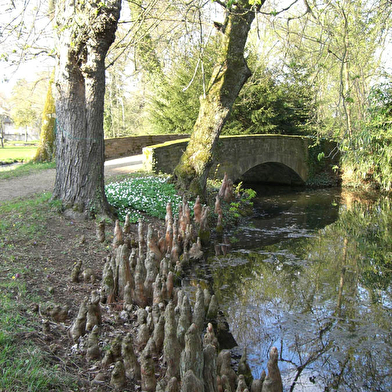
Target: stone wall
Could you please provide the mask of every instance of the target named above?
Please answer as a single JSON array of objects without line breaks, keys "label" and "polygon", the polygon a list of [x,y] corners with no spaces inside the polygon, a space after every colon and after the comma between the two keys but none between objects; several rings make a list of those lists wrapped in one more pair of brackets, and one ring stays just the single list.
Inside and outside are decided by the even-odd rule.
[{"label": "stone wall", "polygon": [[105,139],[105,160],[119,158],[133,155],[142,154],[142,150],[144,147],[162,143],[168,141],[186,138],[190,135],[178,134],[168,134],[166,135],[152,135],[134,136],[118,138]]},{"label": "stone wall", "polygon": [[182,140],[166,142],[161,144],[143,148],[143,164],[146,171],[157,173],[161,172],[171,174],[178,163],[180,158],[182,154],[185,150],[187,146],[189,139],[182,139]]}]

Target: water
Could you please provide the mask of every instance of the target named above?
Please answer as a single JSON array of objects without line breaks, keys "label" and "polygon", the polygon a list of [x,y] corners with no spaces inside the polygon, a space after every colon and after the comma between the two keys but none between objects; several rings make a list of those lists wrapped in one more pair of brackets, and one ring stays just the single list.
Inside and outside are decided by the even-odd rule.
[{"label": "water", "polygon": [[250,363],[254,377],[259,377],[266,365],[270,348],[275,345],[281,354],[279,365],[286,391],[392,391],[392,353],[391,349],[392,299],[392,202],[387,199],[376,199],[337,190],[321,190],[306,192],[269,191],[264,189],[255,206],[255,216],[243,230],[231,235],[236,241],[233,251],[226,256],[209,257],[209,267],[215,291],[240,350],[247,346]]},{"label": "water", "polygon": [[19,162],[15,162],[15,163],[4,164],[0,164],[0,172],[3,171],[9,171],[14,169],[19,166],[23,164],[24,163]]}]

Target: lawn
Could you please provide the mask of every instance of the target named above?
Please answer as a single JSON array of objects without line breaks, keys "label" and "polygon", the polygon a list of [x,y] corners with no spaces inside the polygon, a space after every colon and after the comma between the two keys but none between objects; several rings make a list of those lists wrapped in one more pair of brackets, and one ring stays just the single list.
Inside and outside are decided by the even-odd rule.
[{"label": "lawn", "polygon": [[0,163],[10,163],[20,161],[26,161],[31,160],[34,156],[37,149],[37,146],[30,145],[26,146],[18,146],[5,144],[4,148],[0,148]]}]

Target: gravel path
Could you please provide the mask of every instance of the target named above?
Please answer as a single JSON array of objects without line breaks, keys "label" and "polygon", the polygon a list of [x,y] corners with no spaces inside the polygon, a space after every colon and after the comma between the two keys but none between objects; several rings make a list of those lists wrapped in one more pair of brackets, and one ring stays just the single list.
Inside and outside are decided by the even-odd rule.
[{"label": "gravel path", "polygon": [[[0,180],[0,203],[17,198],[29,197],[35,194],[53,190],[55,179],[55,169],[48,169],[26,176],[8,179],[4,180]],[[105,177],[109,177],[122,174],[138,171],[142,169],[142,154],[129,157],[112,160],[105,162]]]}]

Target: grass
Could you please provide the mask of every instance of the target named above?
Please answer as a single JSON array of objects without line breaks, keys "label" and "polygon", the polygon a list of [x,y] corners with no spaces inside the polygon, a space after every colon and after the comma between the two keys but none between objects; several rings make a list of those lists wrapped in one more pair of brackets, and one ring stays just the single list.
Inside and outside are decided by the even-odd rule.
[{"label": "grass", "polygon": [[23,238],[23,243],[45,237],[45,221],[56,206],[49,202],[51,193],[44,193],[33,199],[5,203],[0,206],[0,258],[1,262],[0,281],[0,391],[14,392],[19,391],[36,391],[69,390],[73,382],[70,377],[52,363],[46,350],[47,344],[42,341],[38,332],[41,328],[38,318],[32,314],[29,304],[40,301],[36,294],[29,293],[26,288],[26,283],[18,277],[25,275],[30,267],[20,260],[18,254],[24,250],[15,244],[15,233],[18,238]]},{"label": "grass", "polygon": [[11,145],[7,143],[4,148],[0,148],[0,163],[5,163],[22,162],[30,160],[34,157],[38,146],[31,145],[25,146],[21,146]]},{"label": "grass", "polygon": [[28,175],[41,170],[47,170],[45,169],[55,168],[56,165],[55,162],[43,163],[28,162],[26,163],[21,165],[12,170],[2,171],[0,171],[0,180],[4,179],[8,179]]},{"label": "grass", "polygon": [[19,145],[32,145],[30,146],[38,145],[40,141],[38,140],[21,141],[21,140],[8,140],[4,143],[7,145],[14,145],[12,146]]},{"label": "grass", "polygon": [[23,311],[20,301],[15,301],[15,298],[22,298],[26,295],[23,283],[19,283],[14,274],[9,282],[2,280],[0,287],[0,302],[2,311],[0,315],[0,390],[9,392],[18,391],[49,391],[54,389],[60,390],[61,386],[71,382],[65,380],[55,367],[53,368],[46,357],[46,352],[30,340],[29,336],[35,333],[35,331],[40,329],[40,326],[34,324],[27,318],[23,316]]},{"label": "grass", "polygon": [[45,163],[38,163],[32,162],[32,159],[36,153],[37,147],[33,142],[27,142],[28,145],[20,146],[14,144],[23,142],[7,142],[4,148],[0,148],[0,164],[8,164],[16,162],[25,162],[11,170],[6,170],[0,171],[0,180],[28,175],[41,170],[44,170],[55,167],[55,162]]}]

